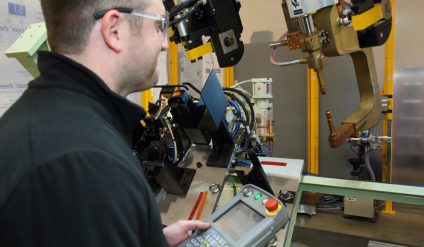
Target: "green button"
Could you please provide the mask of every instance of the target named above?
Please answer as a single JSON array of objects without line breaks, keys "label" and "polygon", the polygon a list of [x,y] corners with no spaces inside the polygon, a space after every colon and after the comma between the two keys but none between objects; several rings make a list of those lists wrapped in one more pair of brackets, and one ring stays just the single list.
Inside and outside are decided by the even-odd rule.
[{"label": "green button", "polygon": [[255,195],[255,200],[258,200],[262,198],[262,194],[260,193],[259,193]]}]

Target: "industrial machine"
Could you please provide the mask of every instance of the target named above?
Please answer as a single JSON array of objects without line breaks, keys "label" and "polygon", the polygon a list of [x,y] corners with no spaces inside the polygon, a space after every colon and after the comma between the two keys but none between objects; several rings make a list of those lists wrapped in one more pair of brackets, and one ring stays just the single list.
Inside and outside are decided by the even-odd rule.
[{"label": "industrial machine", "polygon": [[272,86],[273,78],[251,78],[251,79],[239,82],[230,87],[242,90],[241,85],[249,83],[253,84],[252,85],[252,89],[251,102],[252,102],[255,115],[255,119],[256,123],[255,128],[256,134],[262,143],[267,142],[270,149],[269,154],[271,154],[272,146],[274,139],[275,135],[274,131],[273,108],[273,104],[271,101],[273,97],[272,92]]},{"label": "industrial machine", "polygon": [[[355,153],[357,157],[349,159],[349,163],[352,165],[353,169],[351,173],[352,178],[362,181],[369,181],[376,182],[376,177],[370,161],[370,153],[375,150],[381,150],[381,146],[383,142],[391,142],[391,137],[385,136],[373,136],[370,131],[363,131],[359,137],[353,137],[348,140],[351,146],[351,150]],[[345,196],[343,202],[344,216],[356,216],[370,219],[370,220],[375,222],[378,211],[378,202],[372,199],[360,197]],[[357,151],[353,150],[356,148]]]},{"label": "industrial machine", "polygon": [[288,221],[288,215],[283,203],[269,193],[253,185],[249,184],[244,186],[231,201],[224,206],[213,213],[208,220],[212,227],[206,231],[193,233],[187,240],[178,245],[182,247],[205,246],[224,246],[228,247],[232,246],[245,247],[259,247],[266,246],[279,230],[283,228]]},{"label": "industrial machine", "polygon": [[254,107],[256,120],[257,123],[256,127],[256,131],[258,135],[262,142],[267,142],[271,148],[274,140],[275,135],[274,130],[273,105],[271,102],[272,97],[272,78],[251,78],[252,86],[252,99]]},{"label": "industrial machine", "polygon": [[[150,104],[149,109],[150,116],[143,120],[144,129],[135,143],[134,148],[140,159],[143,167],[147,169],[148,178],[152,178],[169,193],[180,194],[186,194],[196,170],[179,167],[190,150],[192,144],[201,145],[209,145],[212,141],[212,149],[206,164],[207,166],[227,167],[230,163],[235,147],[234,139],[228,128],[228,123],[224,117],[228,103],[214,71],[212,71],[201,92],[189,83],[179,86],[158,86],[161,88],[160,99],[154,104]],[[189,94],[190,89],[198,93],[197,98]]]},{"label": "industrial machine", "polygon": [[239,165],[236,161],[240,160],[241,166],[247,162],[242,158],[246,157],[253,165],[251,171],[246,175],[240,170],[238,174],[243,182],[255,184],[272,193],[257,157],[266,154],[262,148],[261,142],[253,131],[255,123],[255,113],[248,97],[240,90],[233,88],[221,88],[220,84],[214,71],[212,71],[201,91],[189,83],[173,86],[169,85],[156,87],[161,88],[160,98],[156,103],[149,106],[149,116],[143,120],[138,136],[134,141],[134,150],[138,155],[150,181],[154,181],[169,193],[178,194],[186,194],[195,173],[194,169],[180,167],[190,150],[192,144],[199,145],[207,145],[212,144],[212,148],[206,163],[207,166],[221,167],[232,169]]},{"label": "industrial machine", "polygon": [[[389,1],[352,1],[351,5],[346,4],[343,0],[339,1],[335,0],[307,1],[301,0],[297,1],[283,1],[283,8],[288,26],[288,35],[276,45],[286,45],[291,49],[300,49],[308,55],[295,61],[279,63],[280,67],[297,63],[305,63],[316,72],[322,94],[326,94],[325,81],[322,73],[324,66],[325,57],[337,56],[349,54],[353,61],[360,97],[358,108],[344,120],[339,128],[335,128],[331,111],[327,111],[326,115],[330,131],[329,139],[330,147],[337,148],[348,140],[359,146],[359,158],[350,160],[357,172],[359,168],[358,162],[366,165],[366,172],[370,175],[362,179],[376,181],[369,159],[370,143],[374,140],[369,134],[369,129],[377,125],[382,112],[382,104],[371,47],[380,45],[385,43],[389,36],[391,28],[391,6]],[[369,218],[375,221],[376,209],[376,203],[373,199],[345,196],[344,201],[344,215],[349,216],[357,216]]]},{"label": "industrial machine", "polygon": [[[378,124],[382,110],[382,102],[376,76],[376,70],[371,47],[381,45],[388,39],[392,25],[390,0],[352,0],[349,4],[342,0],[319,0],[315,1],[299,0],[282,1],[282,6],[288,30],[279,41],[270,45],[274,50],[281,46],[287,46],[290,50],[301,49],[306,55],[294,61],[278,62],[271,56],[271,63],[280,66],[290,66],[296,64],[306,64],[316,72],[321,93],[326,94],[326,84],[323,72],[326,57],[350,55],[353,61],[360,98],[359,105],[336,129],[331,111],[327,111],[326,115],[330,132],[328,139],[331,148],[337,148],[352,138],[360,138],[363,132],[367,131]],[[212,49],[203,49],[211,42],[221,67],[231,66],[235,64],[223,62],[222,48],[231,43],[224,41],[231,40],[230,33],[237,37],[242,30],[238,17],[225,18],[226,10],[220,6],[226,4],[231,14],[237,14],[240,7],[239,1],[195,0],[193,1],[182,1],[176,6],[170,0],[166,6],[170,13],[171,23],[174,33],[172,40],[183,44],[190,60],[195,61],[193,54],[199,57]],[[374,200],[359,198],[345,197],[346,215],[356,215],[374,218]],[[368,145],[361,145],[366,166],[372,181],[376,181],[369,163]],[[265,96],[259,100],[259,109],[254,109],[264,114],[259,119],[266,116],[266,97],[259,89],[260,94]],[[204,45],[201,41],[205,40],[205,36],[212,39]],[[238,50],[242,53],[242,49],[237,49],[234,42],[233,51]],[[253,94],[259,93],[253,87]],[[214,38],[217,34],[221,39]]]},{"label": "industrial machine", "polygon": [[[356,110],[345,119],[338,128],[335,127],[331,110],[326,113],[330,131],[329,140],[331,148],[336,148],[345,143],[348,138],[356,135],[377,125],[381,112],[381,102],[372,52],[370,47],[381,45],[388,39],[391,27],[391,8],[389,0],[353,0],[350,5],[341,0],[320,0],[316,1],[296,0],[287,1],[283,0],[282,6],[288,29],[288,33],[278,42],[270,45],[274,48],[281,46],[287,46],[291,49],[300,49],[306,53],[305,57],[292,61],[278,63],[279,67],[302,63],[306,63],[317,72],[321,93],[325,95],[325,80],[322,73],[324,66],[325,57],[339,56],[348,54],[352,57],[360,94],[360,102]],[[172,0],[164,0],[165,6],[170,14],[170,24],[174,31],[171,40],[183,44],[190,60],[194,61],[206,53],[214,51],[221,67],[231,66],[237,63],[243,52],[243,44],[239,39],[242,27],[238,13],[240,6],[239,0],[181,0],[177,6]],[[205,37],[211,37],[204,45]]]}]

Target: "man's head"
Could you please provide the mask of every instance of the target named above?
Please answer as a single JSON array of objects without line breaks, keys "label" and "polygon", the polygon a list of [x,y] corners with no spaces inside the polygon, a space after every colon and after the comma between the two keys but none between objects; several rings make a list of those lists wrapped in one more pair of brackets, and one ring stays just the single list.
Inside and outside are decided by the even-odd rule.
[{"label": "man's head", "polygon": [[41,2],[44,16],[48,30],[48,35],[49,43],[53,51],[63,54],[78,54],[82,52],[87,44],[91,31],[96,21],[93,17],[93,15],[96,11],[110,9],[116,7],[130,7],[136,9],[144,9],[150,4],[150,0],[117,0],[91,0],[87,1],[81,0],[63,0],[59,1],[51,0],[42,0]]},{"label": "man's head", "polygon": [[100,76],[112,90],[122,95],[126,95],[132,92],[149,88],[157,82],[156,63],[159,52],[167,49],[168,45],[167,40],[162,35],[168,31],[161,29],[163,22],[160,17],[165,15],[165,10],[161,0],[91,0],[87,1],[79,0],[41,0],[44,15],[47,27],[49,43],[53,51],[68,56],[86,66]]}]

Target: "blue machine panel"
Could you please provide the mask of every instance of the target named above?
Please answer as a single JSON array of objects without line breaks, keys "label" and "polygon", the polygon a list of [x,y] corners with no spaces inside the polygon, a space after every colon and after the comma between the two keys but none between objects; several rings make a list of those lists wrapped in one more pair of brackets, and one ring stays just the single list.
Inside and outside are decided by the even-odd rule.
[{"label": "blue machine panel", "polygon": [[199,101],[198,106],[205,104],[209,114],[212,119],[214,124],[217,129],[224,118],[227,105],[227,99],[223,91],[217,76],[214,70],[212,70],[201,92],[201,101]]}]

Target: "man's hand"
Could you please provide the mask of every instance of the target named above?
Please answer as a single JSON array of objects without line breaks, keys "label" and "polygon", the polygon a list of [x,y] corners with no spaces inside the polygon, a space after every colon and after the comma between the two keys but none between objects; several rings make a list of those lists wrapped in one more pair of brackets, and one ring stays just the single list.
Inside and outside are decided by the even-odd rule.
[{"label": "man's hand", "polygon": [[196,220],[181,220],[163,229],[164,234],[168,243],[171,247],[175,246],[183,241],[189,237],[194,230],[204,230],[208,229],[211,225],[208,223]]}]

